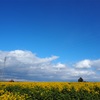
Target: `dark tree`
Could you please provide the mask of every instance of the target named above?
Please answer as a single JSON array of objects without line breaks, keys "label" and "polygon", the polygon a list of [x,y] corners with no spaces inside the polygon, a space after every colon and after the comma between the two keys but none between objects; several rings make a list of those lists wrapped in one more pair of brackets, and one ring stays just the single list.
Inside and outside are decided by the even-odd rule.
[{"label": "dark tree", "polygon": [[84,80],[80,77],[78,80],[78,82],[83,82]]},{"label": "dark tree", "polygon": [[12,79],[8,82],[14,82],[14,80]]}]

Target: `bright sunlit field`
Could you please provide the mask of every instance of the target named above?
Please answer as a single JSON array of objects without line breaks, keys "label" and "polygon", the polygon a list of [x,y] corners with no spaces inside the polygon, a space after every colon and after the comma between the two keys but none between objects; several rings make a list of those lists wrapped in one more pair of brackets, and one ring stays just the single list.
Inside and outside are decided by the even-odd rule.
[{"label": "bright sunlit field", "polygon": [[0,82],[0,100],[100,100],[100,82]]}]

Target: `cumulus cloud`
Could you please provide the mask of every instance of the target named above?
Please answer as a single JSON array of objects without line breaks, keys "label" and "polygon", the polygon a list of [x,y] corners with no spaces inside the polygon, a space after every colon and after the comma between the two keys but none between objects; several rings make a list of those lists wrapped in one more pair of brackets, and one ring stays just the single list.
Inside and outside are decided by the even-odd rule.
[{"label": "cumulus cloud", "polygon": [[[100,77],[99,79],[100,73],[100,59],[92,60],[86,59],[78,62],[74,65],[75,69],[82,71],[86,70],[84,71],[86,72],[82,72],[84,73],[83,77],[84,75],[86,79],[93,81],[100,81]],[[79,72],[78,73],[79,75]],[[81,75],[81,74],[80,73],[80,75]],[[88,75],[89,75],[89,76],[88,77]]]},{"label": "cumulus cloud", "polygon": [[100,70],[100,59],[94,60],[85,59],[85,60],[80,61],[75,64],[74,66],[77,68],[82,69],[86,68],[86,69],[90,68],[93,69],[91,68],[98,70]]},{"label": "cumulus cloud", "polygon": [[93,67],[97,69],[95,70],[100,70],[100,59],[96,60],[94,60],[91,62]]},{"label": "cumulus cloud", "polygon": [[82,61],[81,61],[75,64],[76,68],[91,68],[91,61],[87,59]]},{"label": "cumulus cloud", "polygon": [[42,58],[39,57],[35,54],[30,51],[19,50],[15,50],[13,51],[0,51],[0,78],[3,79],[7,80],[12,79],[22,81],[78,81],[76,80],[80,77],[82,77],[88,80],[96,80],[100,79],[99,76],[100,64],[100,60],[91,60],[87,59],[82,61],[80,61],[75,64],[71,66],[69,66],[65,64],[59,62],[57,63],[52,62],[60,57],[57,56],[53,56]]}]

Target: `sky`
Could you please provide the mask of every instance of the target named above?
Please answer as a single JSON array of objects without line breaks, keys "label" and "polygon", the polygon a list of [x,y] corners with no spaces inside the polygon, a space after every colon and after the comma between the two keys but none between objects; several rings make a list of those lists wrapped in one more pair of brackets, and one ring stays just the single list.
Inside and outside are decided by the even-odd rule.
[{"label": "sky", "polygon": [[0,0],[0,73],[1,79],[5,79],[7,80],[11,79],[23,81],[77,81],[80,76],[87,81],[100,81],[100,45],[99,47],[100,39],[100,0]]}]

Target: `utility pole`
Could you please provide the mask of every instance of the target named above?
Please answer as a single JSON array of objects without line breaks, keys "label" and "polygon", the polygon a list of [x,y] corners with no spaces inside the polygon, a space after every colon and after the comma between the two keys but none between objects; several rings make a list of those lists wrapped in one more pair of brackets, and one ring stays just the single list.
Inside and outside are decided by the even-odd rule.
[{"label": "utility pole", "polygon": [[4,57],[4,67],[2,73],[2,78],[3,82],[5,80],[4,77],[5,79],[4,74],[6,63],[7,57]]}]

